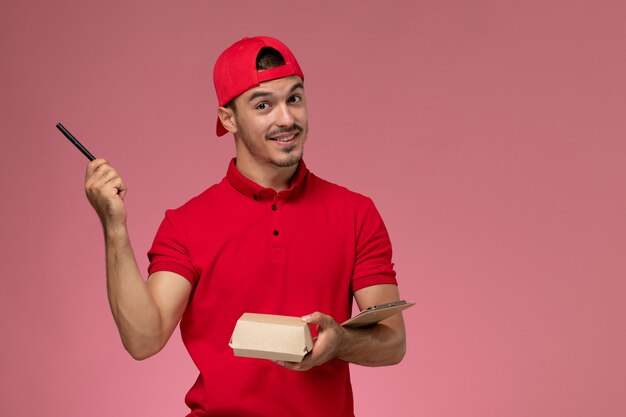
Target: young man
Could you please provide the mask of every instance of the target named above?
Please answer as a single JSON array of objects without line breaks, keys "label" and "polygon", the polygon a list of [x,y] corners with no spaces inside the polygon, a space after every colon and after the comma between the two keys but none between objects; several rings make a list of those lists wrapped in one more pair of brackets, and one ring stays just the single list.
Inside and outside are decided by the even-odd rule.
[{"label": "young man", "polygon": [[[194,416],[354,416],[348,363],[375,366],[397,364],[405,353],[405,332],[401,313],[367,328],[348,330],[337,325],[350,317],[353,296],[360,309],[399,299],[388,234],[371,199],[315,177],[306,167],[302,157],[308,130],[304,77],[296,58],[284,44],[270,37],[245,38],[225,50],[214,65],[214,81],[219,103],[217,134],[233,133],[237,155],[230,163],[225,178],[179,208],[167,211],[149,254],[149,277],[145,283],[134,258],[126,225],[125,184],[117,173],[103,158],[91,162],[87,167],[85,187],[88,198],[100,217],[104,230],[107,265],[107,287],[111,309],[125,347],[135,359],[144,359],[162,350],[180,320],[182,339],[201,374],[185,399]],[[238,318],[245,312],[298,316],[318,329],[313,351],[300,363],[276,362],[234,356],[227,343]]]}]

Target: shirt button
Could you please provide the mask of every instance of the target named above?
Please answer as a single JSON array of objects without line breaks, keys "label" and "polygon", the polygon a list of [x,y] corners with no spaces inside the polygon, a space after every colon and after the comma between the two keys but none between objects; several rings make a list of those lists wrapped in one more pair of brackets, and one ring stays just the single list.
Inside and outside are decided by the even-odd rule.
[{"label": "shirt button", "polygon": [[276,230],[273,231],[274,236],[278,236],[279,232]]},{"label": "shirt button", "polygon": [[255,194],[254,193],[253,198],[255,201],[258,200],[258,196]]},{"label": "shirt button", "polygon": [[272,205],[272,210],[276,211],[277,209],[277,205],[275,204]]}]

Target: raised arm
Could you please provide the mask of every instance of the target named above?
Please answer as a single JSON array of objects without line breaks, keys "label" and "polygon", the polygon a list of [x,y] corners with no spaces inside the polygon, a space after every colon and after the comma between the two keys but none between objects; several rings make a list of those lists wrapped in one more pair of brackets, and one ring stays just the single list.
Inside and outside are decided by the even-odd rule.
[{"label": "raised arm", "polygon": [[[406,348],[405,329],[401,312],[372,326],[354,329],[342,328],[331,316],[316,312],[302,318],[305,322],[318,325],[318,336],[312,352],[301,363],[279,362],[279,364],[290,369],[304,371],[323,364],[333,359],[338,359],[366,366],[383,366],[396,364],[400,362],[404,356]],[[356,292],[354,296],[361,311],[374,305],[398,301],[399,295],[397,285],[385,284],[366,287]]]},{"label": "raised arm", "polygon": [[125,184],[117,172],[103,159],[96,159],[87,166],[85,181],[85,191],[102,224],[105,242],[106,260],[107,290],[110,307],[124,346],[134,359],[141,360],[153,355],[163,348],[179,321],[186,307],[191,291],[191,284],[182,276],[169,272],[156,272],[145,282],[138,268],[126,226],[127,212],[123,201],[127,191]]}]

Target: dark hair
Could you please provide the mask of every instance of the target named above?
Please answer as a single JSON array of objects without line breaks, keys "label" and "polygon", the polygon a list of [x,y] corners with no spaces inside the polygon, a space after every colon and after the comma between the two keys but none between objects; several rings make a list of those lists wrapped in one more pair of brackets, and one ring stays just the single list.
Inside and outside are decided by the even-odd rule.
[{"label": "dark hair", "polygon": [[285,61],[283,57],[276,49],[269,47],[264,47],[258,53],[256,61],[256,65],[257,71],[261,71],[273,68],[280,66],[285,65]]},{"label": "dark hair", "polygon": [[[285,65],[285,61],[283,57],[276,49],[269,47],[262,47],[257,56],[256,63],[256,67],[257,71],[261,71]],[[234,98],[224,106],[236,111],[234,103]]]}]

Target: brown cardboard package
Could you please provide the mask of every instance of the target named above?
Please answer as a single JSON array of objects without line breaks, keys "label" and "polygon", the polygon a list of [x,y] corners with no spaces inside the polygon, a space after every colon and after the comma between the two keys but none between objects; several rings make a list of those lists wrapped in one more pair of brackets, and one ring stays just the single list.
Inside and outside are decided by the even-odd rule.
[{"label": "brown cardboard package", "polygon": [[313,347],[312,337],[307,323],[303,322],[300,317],[294,317],[275,315],[244,313],[237,322],[229,344],[233,349],[234,355],[246,357],[297,362],[301,362],[304,357]]}]

